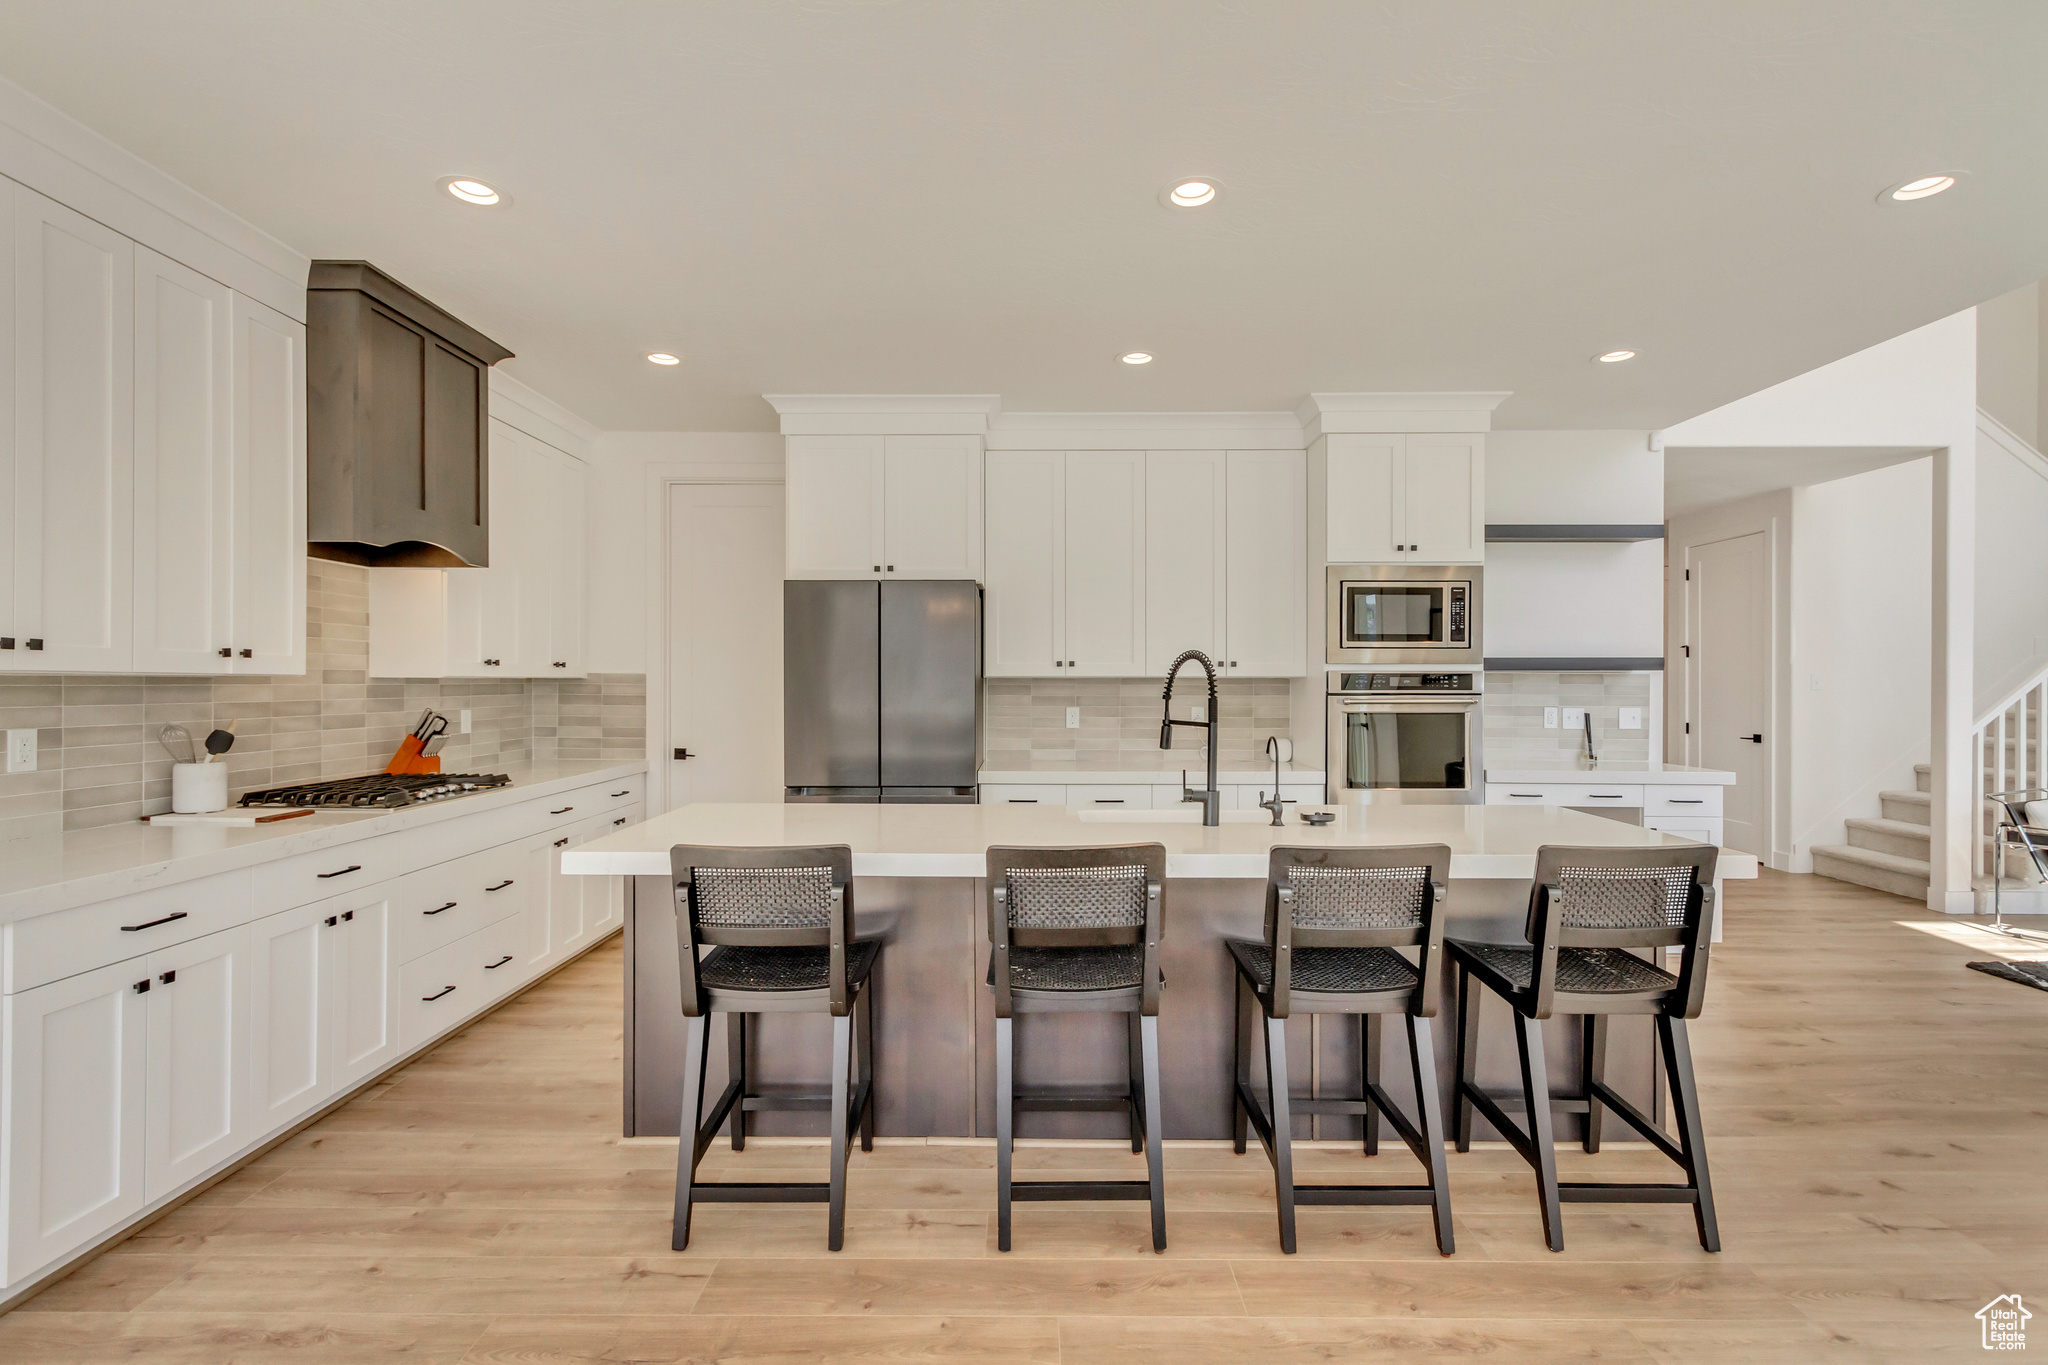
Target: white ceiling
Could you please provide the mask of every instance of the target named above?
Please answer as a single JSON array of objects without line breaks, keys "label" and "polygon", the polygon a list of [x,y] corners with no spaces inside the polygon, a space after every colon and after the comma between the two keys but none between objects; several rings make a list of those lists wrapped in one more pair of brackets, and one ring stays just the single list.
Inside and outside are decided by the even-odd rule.
[{"label": "white ceiling", "polygon": [[1923,448],[1887,447],[1665,447],[1665,514],[1668,518],[1776,490],[1820,484],[1928,456],[1933,451]]},{"label": "white ceiling", "polygon": [[[1496,417],[1504,427],[1661,428],[2048,274],[2048,6],[2037,0],[1540,0],[1461,4],[1351,0],[944,0],[682,3],[581,0],[180,0],[9,0],[0,7],[0,72],[311,256],[368,258],[516,351],[508,371],[607,429],[773,429],[761,392],[997,392],[1015,410],[1285,410],[1311,390],[1514,390]],[[1909,207],[1876,204],[1879,188],[1939,168],[1971,172],[1959,191]],[[514,199],[501,211],[460,206],[434,183],[456,172],[492,180]],[[1209,209],[1173,212],[1156,198],[1166,183],[1197,173],[1225,187]],[[1624,345],[1642,354],[1626,366],[1591,365],[1591,354]],[[640,358],[654,348],[682,353],[685,364],[659,371]],[[1142,370],[1113,360],[1134,347],[1159,356]]]}]

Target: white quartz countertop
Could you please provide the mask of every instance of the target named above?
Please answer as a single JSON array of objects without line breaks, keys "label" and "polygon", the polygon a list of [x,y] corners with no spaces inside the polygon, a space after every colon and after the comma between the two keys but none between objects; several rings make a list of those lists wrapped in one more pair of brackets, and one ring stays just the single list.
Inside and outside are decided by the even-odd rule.
[{"label": "white quartz countertop", "polygon": [[[856,876],[973,878],[985,875],[985,851],[990,845],[1073,846],[1160,842],[1167,848],[1169,875],[1190,878],[1264,878],[1272,845],[1448,843],[1453,878],[1527,879],[1533,875],[1536,850],[1545,844],[1615,847],[1654,847],[1688,844],[1678,837],[1560,808],[1469,805],[1344,807],[1334,824],[1316,829],[1291,817],[1283,828],[1273,828],[1263,813],[1232,812],[1227,815],[1252,816],[1208,829],[1194,822],[1159,819],[1168,812],[1132,812],[1105,820],[1063,808],[996,805],[790,805],[760,803],[687,805],[563,852],[564,874],[668,876],[669,852],[672,845],[752,846],[848,844]],[[1757,876],[1756,858],[1723,849],[1719,866],[1723,877],[1750,878]]]},{"label": "white quartz countertop", "polygon": [[1489,783],[1606,782],[1648,785],[1735,785],[1736,775],[1732,772],[1661,763],[1604,762],[1591,768],[1572,761],[1547,765],[1533,765],[1526,763],[1503,767],[1487,766],[1484,779]]},{"label": "white quartz countertop", "polygon": [[[977,780],[983,785],[1178,785],[1182,767],[1112,769],[1076,763],[1044,765],[1028,769],[1008,770],[980,769]],[[1267,767],[1219,770],[1218,785],[1273,785],[1273,769]],[[1326,779],[1323,770],[1283,765],[1280,778],[1283,785],[1322,785]],[[1207,778],[1200,760],[1186,767],[1189,784],[1200,788]]]},{"label": "white quartz countertop", "polygon": [[103,900],[444,821],[647,771],[644,759],[623,763],[598,761],[546,763],[505,770],[513,785],[473,795],[389,811],[317,811],[310,816],[253,826],[178,825],[163,827],[136,821],[94,830],[0,842],[0,923]]}]

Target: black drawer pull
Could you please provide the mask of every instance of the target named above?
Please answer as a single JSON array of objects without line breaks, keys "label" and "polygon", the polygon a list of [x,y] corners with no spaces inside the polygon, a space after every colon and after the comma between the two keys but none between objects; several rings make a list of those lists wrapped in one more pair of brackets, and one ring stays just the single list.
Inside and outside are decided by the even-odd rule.
[{"label": "black drawer pull", "polygon": [[220,657],[227,658],[232,657],[233,650],[228,647],[221,647],[218,651]]},{"label": "black drawer pull", "polygon": [[457,906],[459,902],[451,901],[435,909],[423,911],[423,915],[428,916],[438,915]]},{"label": "black drawer pull", "polygon": [[557,815],[570,812],[575,808],[572,806],[565,807],[550,811],[550,815]]},{"label": "black drawer pull", "polygon": [[421,998],[423,1003],[437,1000],[456,990],[456,986],[449,985],[433,995]]},{"label": "black drawer pull", "polygon": [[484,965],[486,970],[494,970],[513,961],[513,955],[506,955],[496,962]]},{"label": "black drawer pull", "polygon": [[344,913],[341,917],[344,922],[352,921],[354,917],[354,913],[352,910]]},{"label": "black drawer pull", "polygon": [[151,982],[146,978],[133,984],[133,989],[136,994],[148,993],[151,989]]},{"label": "black drawer pull", "polygon": [[1697,798],[1664,798],[1670,804],[1703,804],[1705,799]]},{"label": "black drawer pull", "polygon": [[1527,793],[1509,792],[1509,796],[1517,798],[1540,799],[1543,794],[1539,793]]},{"label": "black drawer pull", "polygon": [[135,932],[189,917],[189,912],[175,912],[163,917],[135,925],[121,925],[121,932]]},{"label": "black drawer pull", "polygon": [[554,841],[553,846],[559,848],[566,846],[571,841],[565,837]]},{"label": "black drawer pull", "polygon": [[1035,798],[1008,798],[1006,803],[1015,804],[1035,804],[1039,803],[1039,799]]},{"label": "black drawer pull", "polygon": [[514,879],[508,878],[498,884],[485,887],[486,892],[493,892],[507,888],[514,884]]},{"label": "black drawer pull", "polygon": [[330,916],[324,920],[325,927],[336,927],[340,921],[338,917]]},{"label": "black drawer pull", "polygon": [[614,798],[631,795],[631,788],[609,794]]},{"label": "black drawer pull", "polygon": [[316,874],[317,879],[329,879],[361,870],[361,865],[350,865],[350,866],[333,872]]},{"label": "black drawer pull", "polygon": [[40,638],[29,638],[26,643],[26,647],[32,651],[41,651],[44,647],[44,641]]},{"label": "black drawer pull", "polygon": [[1624,794],[1589,793],[1588,796],[1593,799],[1624,799]]},{"label": "black drawer pull", "polygon": [[1094,804],[1121,804],[1125,803],[1125,799],[1121,798],[1097,798],[1092,800]]},{"label": "black drawer pull", "polygon": [[621,817],[616,819],[612,822],[615,827],[625,825],[628,821],[627,817]]},{"label": "black drawer pull", "polygon": [[173,984],[176,980],[176,974],[175,970],[172,970],[161,973],[158,979],[160,984]]}]

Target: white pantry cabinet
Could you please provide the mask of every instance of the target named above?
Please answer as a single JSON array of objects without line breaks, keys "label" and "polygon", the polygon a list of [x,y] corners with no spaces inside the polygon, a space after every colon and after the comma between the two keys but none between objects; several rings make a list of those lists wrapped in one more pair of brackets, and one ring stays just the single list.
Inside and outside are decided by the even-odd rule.
[{"label": "white pantry cabinet", "polygon": [[786,439],[787,577],[794,579],[980,579],[982,572],[982,441],[978,435],[792,435]]},{"label": "white pantry cabinet", "polygon": [[1328,563],[1482,563],[1484,559],[1484,435],[1477,433],[1341,434],[1324,437],[1324,507]]},{"label": "white pantry cabinet", "polygon": [[1145,671],[1146,520],[1143,452],[997,452],[988,454],[984,673],[989,676],[1138,676]]}]

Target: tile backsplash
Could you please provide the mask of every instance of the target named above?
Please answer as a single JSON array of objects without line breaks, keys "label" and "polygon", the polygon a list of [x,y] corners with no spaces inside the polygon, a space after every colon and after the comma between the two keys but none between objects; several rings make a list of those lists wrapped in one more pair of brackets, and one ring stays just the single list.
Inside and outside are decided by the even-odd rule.
[{"label": "tile backsplash", "polygon": [[[120,675],[0,675],[0,727],[38,730],[38,771],[0,775],[0,840],[110,825],[169,809],[170,759],[155,738],[164,724],[182,724],[198,743],[210,728],[236,722],[236,743],[226,757],[231,795],[284,783],[361,774],[381,768],[424,707],[448,712],[452,726],[442,755],[444,771],[488,771],[553,759],[637,759],[644,756],[645,679],[639,674],[593,674],[582,680],[369,679],[367,569],[311,559],[308,586],[309,653],[307,674],[301,676],[193,677]],[[461,708],[472,711],[472,733],[453,733]]]},{"label": "tile backsplash", "polygon": [[[1172,752],[1158,748],[1162,679],[990,679],[984,683],[985,767],[995,770],[1029,769],[1044,765],[1095,764],[1107,769],[1170,770],[1199,765],[1200,735],[1190,730],[1177,730]],[[1267,762],[1263,752],[1267,735],[1290,733],[1289,683],[1284,680],[1222,680],[1218,683],[1221,729],[1218,763],[1225,768],[1254,768]],[[1175,686],[1175,717],[1188,718],[1190,705],[1205,701],[1205,683],[1199,672],[1183,674]],[[1080,707],[1080,728],[1066,728],[1066,710]]]},{"label": "tile backsplash", "polygon": [[[1586,707],[1593,713],[1595,747],[1602,761],[1639,763],[1649,760],[1654,675],[1644,672],[1579,673],[1489,672],[1485,679],[1484,726],[1485,760],[1489,767],[1506,768],[1518,763],[1572,766],[1583,749],[1583,731],[1563,729],[1547,730],[1543,725],[1545,707]],[[1618,712],[1624,706],[1643,710],[1644,729],[1620,730]]]}]

